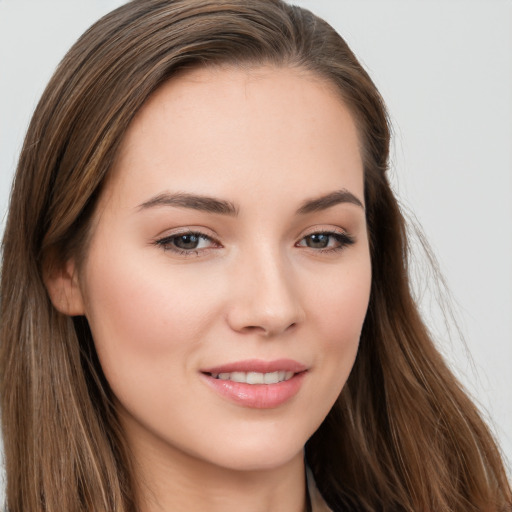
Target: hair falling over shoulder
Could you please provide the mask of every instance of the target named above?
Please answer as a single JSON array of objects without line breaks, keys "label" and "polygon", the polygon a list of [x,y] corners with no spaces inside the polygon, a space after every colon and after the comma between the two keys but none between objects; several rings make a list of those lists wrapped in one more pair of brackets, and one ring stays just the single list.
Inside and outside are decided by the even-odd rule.
[{"label": "hair falling over shoulder", "polygon": [[100,368],[86,319],[62,316],[51,304],[44,279],[72,255],[79,260],[86,253],[91,217],[125,131],[139,108],[157,88],[181,70],[200,66],[269,64],[302,68],[314,73],[335,87],[358,123],[365,169],[365,190],[372,257],[373,279],[370,302],[355,366],[335,406],[306,446],[306,457],[322,493],[333,511],[408,511],[498,512],[512,510],[511,491],[498,448],[476,409],[442,359],[412,299],[408,277],[406,226],[387,179],[390,131],[384,104],[375,86],[342,38],[325,22],[304,9],[273,0],[133,0],[101,19],[81,37],[61,62],[35,110],[19,160],[2,248],[0,354],[2,421],[7,479],[7,512],[132,512],[136,509],[131,458],[115,413],[113,397]]}]

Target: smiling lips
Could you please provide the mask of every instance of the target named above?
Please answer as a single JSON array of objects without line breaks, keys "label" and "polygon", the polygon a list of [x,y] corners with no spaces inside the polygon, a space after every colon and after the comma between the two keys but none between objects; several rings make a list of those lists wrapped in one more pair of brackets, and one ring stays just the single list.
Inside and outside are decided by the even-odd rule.
[{"label": "smiling lips", "polygon": [[251,408],[264,409],[275,408],[285,403],[298,393],[308,368],[294,360],[282,359],[273,361],[250,360],[242,361],[208,369],[201,372],[207,384],[220,395],[240,405]]},{"label": "smiling lips", "polygon": [[211,376],[217,379],[249,384],[253,385],[256,384],[276,384],[283,381],[287,381],[295,375],[295,372],[281,370],[279,371],[265,373],[257,372],[250,372],[212,373]]}]

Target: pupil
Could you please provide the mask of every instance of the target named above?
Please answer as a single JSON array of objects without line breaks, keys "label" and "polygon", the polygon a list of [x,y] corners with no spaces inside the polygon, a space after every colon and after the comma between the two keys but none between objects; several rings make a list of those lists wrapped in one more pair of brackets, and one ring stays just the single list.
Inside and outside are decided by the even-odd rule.
[{"label": "pupil", "polygon": [[191,234],[189,235],[182,235],[176,238],[174,243],[178,248],[185,249],[193,249],[197,248],[199,241],[199,237],[195,235]]},{"label": "pupil", "polygon": [[314,248],[324,248],[328,246],[329,239],[329,235],[323,234],[313,234],[308,237],[308,246]]}]

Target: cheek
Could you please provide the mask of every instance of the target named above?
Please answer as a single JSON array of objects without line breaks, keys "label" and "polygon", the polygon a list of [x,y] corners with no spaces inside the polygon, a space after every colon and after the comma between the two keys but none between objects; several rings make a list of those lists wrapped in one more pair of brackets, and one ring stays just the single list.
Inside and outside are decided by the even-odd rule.
[{"label": "cheek", "polygon": [[[163,272],[161,267],[154,267],[134,258],[120,258],[110,263],[100,254],[95,254],[95,261],[101,263],[90,270],[85,277],[87,282],[86,299],[87,316],[95,343],[97,352],[107,379],[111,381],[129,375],[134,377],[149,368],[156,373],[168,371],[170,366],[182,363],[185,354],[192,354],[212,322],[217,316],[213,290],[208,284],[192,278],[185,272],[179,273]],[[163,359],[170,352],[174,357]]]},{"label": "cheek", "polygon": [[333,273],[328,286],[311,293],[312,300],[310,310],[315,319],[314,325],[318,330],[315,337],[318,341],[318,356],[321,360],[321,364],[333,385],[333,397],[336,398],[347,379],[356,357],[362,328],[368,306],[371,284],[371,267],[369,259],[363,256],[359,260],[344,271]]},{"label": "cheek", "polygon": [[371,268],[369,257],[363,257],[349,267],[339,272],[333,273],[328,281],[324,281],[322,288],[313,290],[310,294],[313,300],[311,308],[317,317],[317,323],[321,325],[326,335],[325,339],[334,344],[343,345],[343,341],[351,343],[354,338],[358,339],[360,334],[368,306],[371,284]]}]

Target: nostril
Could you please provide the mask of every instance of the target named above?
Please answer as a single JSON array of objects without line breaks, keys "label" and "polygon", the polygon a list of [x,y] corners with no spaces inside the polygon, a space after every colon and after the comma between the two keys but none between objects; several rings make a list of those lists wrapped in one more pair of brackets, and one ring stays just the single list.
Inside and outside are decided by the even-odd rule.
[{"label": "nostril", "polygon": [[298,323],[294,322],[289,325],[283,329],[279,328],[275,328],[269,325],[270,326],[260,325],[262,326],[254,325],[255,326],[250,325],[244,327],[239,331],[249,333],[256,333],[260,332],[263,335],[267,336],[267,337],[286,332],[296,328],[297,324]]},{"label": "nostril", "polygon": [[253,326],[249,325],[251,326],[246,326],[241,329],[242,331],[246,332],[250,332],[261,331],[265,333],[268,332],[266,331],[268,330],[261,326]]}]

